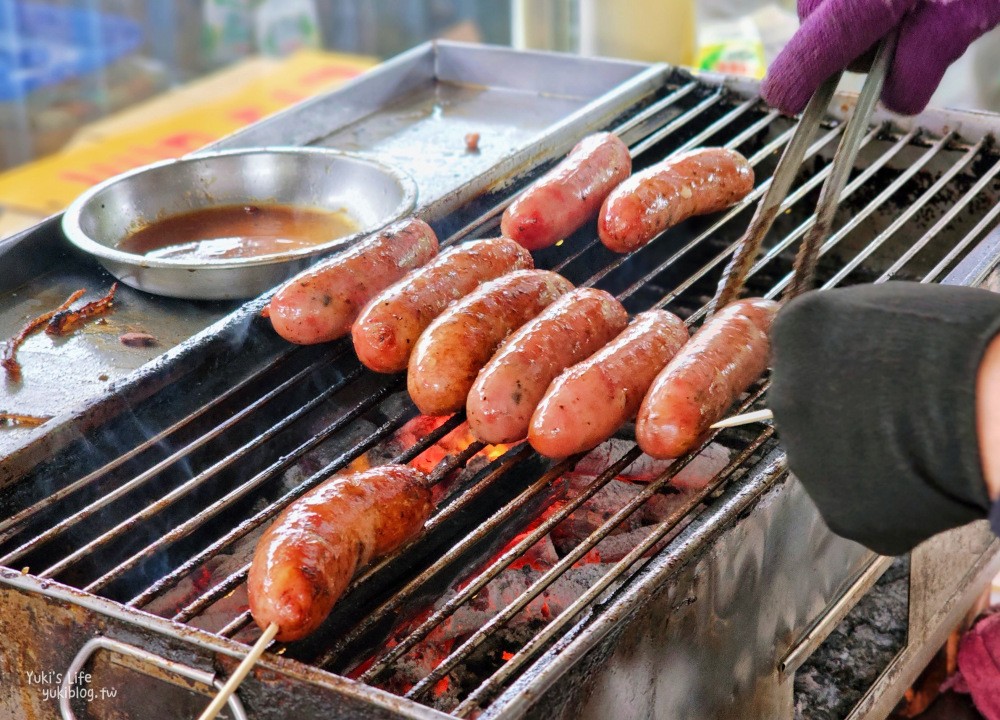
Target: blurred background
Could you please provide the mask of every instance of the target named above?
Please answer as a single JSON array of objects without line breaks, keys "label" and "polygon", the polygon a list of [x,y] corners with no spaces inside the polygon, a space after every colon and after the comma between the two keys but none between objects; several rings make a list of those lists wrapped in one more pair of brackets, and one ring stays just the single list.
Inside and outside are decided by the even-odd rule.
[{"label": "blurred background", "polygon": [[[0,0],[0,237],[59,210],[87,186],[137,165],[181,155],[306,97],[329,90],[387,58],[430,39],[441,38],[669,63],[758,78],[798,25],[792,0],[289,0]],[[1000,36],[994,33],[982,40],[952,68],[933,104],[1000,111],[1000,76],[987,70],[1000,64]]]}]

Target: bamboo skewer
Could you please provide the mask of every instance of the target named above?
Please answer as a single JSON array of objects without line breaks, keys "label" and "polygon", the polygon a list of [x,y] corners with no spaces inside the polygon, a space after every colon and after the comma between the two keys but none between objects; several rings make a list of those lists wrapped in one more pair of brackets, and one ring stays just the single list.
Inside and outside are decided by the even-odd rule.
[{"label": "bamboo skewer", "polygon": [[214,699],[200,716],[198,720],[213,720],[245,677],[260,658],[279,630],[277,623],[271,623],[266,629],[220,690]]},{"label": "bamboo skewer", "polygon": [[765,409],[733,416],[719,421],[709,426],[713,429],[728,428],[772,419],[773,415],[770,410]]}]

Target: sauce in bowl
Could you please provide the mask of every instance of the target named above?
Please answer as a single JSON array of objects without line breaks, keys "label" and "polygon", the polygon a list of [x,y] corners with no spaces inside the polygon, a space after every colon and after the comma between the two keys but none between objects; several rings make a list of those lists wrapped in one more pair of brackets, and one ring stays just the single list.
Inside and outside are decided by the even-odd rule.
[{"label": "sauce in bowl", "polygon": [[319,209],[287,205],[234,205],[205,208],[159,220],[137,230],[120,242],[117,249],[152,258],[203,261],[267,256],[315,246],[355,233],[359,228],[354,220],[343,211],[332,212]]}]

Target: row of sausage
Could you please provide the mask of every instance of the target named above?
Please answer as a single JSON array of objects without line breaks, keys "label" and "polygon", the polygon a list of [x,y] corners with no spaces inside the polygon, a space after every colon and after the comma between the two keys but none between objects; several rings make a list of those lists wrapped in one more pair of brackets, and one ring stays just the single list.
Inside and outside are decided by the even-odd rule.
[{"label": "row of sausage", "polygon": [[[407,372],[408,392],[422,414],[444,415],[465,409],[472,432],[485,443],[508,443],[526,438],[544,456],[562,457],[592,449],[634,416],[639,446],[655,457],[677,457],[696,447],[708,428],[767,367],[769,327],[777,305],[761,299],[740,300],[721,310],[690,338],[684,322],[665,309],[640,313],[630,322],[622,303],[600,289],[579,288],[556,273],[535,269],[529,250],[548,246],[569,235],[598,213],[598,232],[605,245],[621,252],[633,250],[688,216],[722,210],[752,190],[753,175],[746,160],[732,151],[711,148],[684,153],[632,176],[627,148],[613,135],[601,134],[584,139],[562,163],[522,194],[505,212],[501,226],[504,237],[467,242],[440,253],[434,231],[415,217],[396,224],[286,283],[265,310],[278,334],[294,343],[313,344],[351,335],[358,358],[375,372]],[[376,557],[391,552],[418,534],[433,510],[426,477],[410,467],[388,466],[328,480],[288,507],[259,540],[248,580],[251,613],[261,628],[277,623],[279,641],[301,639],[320,625],[357,570]]]}]

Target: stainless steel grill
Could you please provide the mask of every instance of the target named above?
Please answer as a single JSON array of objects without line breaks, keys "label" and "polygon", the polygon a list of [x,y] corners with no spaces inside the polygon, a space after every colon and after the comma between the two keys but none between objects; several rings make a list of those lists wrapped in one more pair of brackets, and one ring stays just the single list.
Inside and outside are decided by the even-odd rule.
[{"label": "stainless steel grill", "polygon": [[[323,707],[330,713],[416,717],[535,716],[607,710],[586,686],[623,645],[622,633],[663,631],[641,615],[661,590],[680,619],[686,573],[695,573],[722,532],[759,533],[745,542],[765,546],[751,515],[777,487],[808,515],[784,542],[812,542],[822,577],[803,582],[801,611],[790,598],[782,636],[771,637],[772,653],[794,647],[859,577],[869,586],[885,563],[826,532],[788,477],[770,426],[715,432],[698,451],[652,476],[634,496],[491,611],[493,615],[443,648],[425,674],[398,688],[400,667],[428,654],[435,630],[485,597],[482,592],[641,457],[626,429],[585,488],[568,497],[568,477],[582,458],[549,463],[524,445],[491,450],[476,441],[440,460],[433,473],[449,486],[421,538],[360,574],[322,629],[303,642],[275,647],[241,692],[254,717],[278,717]],[[462,425],[458,414],[407,446],[398,434],[416,415],[401,378],[376,376],[360,367],[346,340],[323,347],[290,349],[275,338],[258,315],[265,298],[250,303],[156,368],[156,386],[140,384],[77,418],[79,438],[40,463],[15,454],[6,464],[7,487],[0,497],[1,602],[12,611],[50,597],[115,619],[80,623],[180,658],[197,667],[225,669],[260,634],[245,608],[245,578],[255,539],[282,508],[334,473],[361,463],[411,462]],[[689,221],[629,256],[615,256],[597,241],[591,228],[535,256],[537,265],[557,270],[577,284],[609,289],[633,312],[666,307],[696,325],[795,125],[746,92],[671,71],[657,93],[612,126],[629,145],[640,168],[681,149],[720,144],[745,153],[759,178],[752,194],[724,214]],[[940,282],[994,231],[1000,211],[1000,158],[988,137],[895,126],[886,120],[868,132],[818,268],[821,287],[896,279]],[[776,298],[787,284],[796,245],[816,220],[812,211],[842,127],[832,117],[809,149],[803,168],[748,279],[747,293]],[[628,520],[669,494],[673,509],[617,561],[594,564],[592,583],[548,616],[537,613],[537,601]],[[495,233],[500,213],[513,195],[546,168],[544,163],[506,185],[434,219],[449,243]],[[721,696],[728,695],[735,716],[777,716],[774,705],[756,706],[761,680],[744,677],[684,712],[720,713]],[[728,458],[702,489],[678,489],[671,480],[710,446],[725,448]],[[683,687],[691,668],[661,667],[654,672]],[[728,592],[740,593],[741,563],[733,556]],[[740,410],[756,405],[766,391],[766,378],[741,403]],[[95,701],[77,705],[98,716],[112,706]],[[31,664],[0,653],[9,673]],[[622,709],[622,716],[642,713],[643,701]],[[6,627],[14,636],[26,633],[13,619]],[[748,603],[762,600],[750,582]],[[401,700],[369,688],[391,688]]]}]

